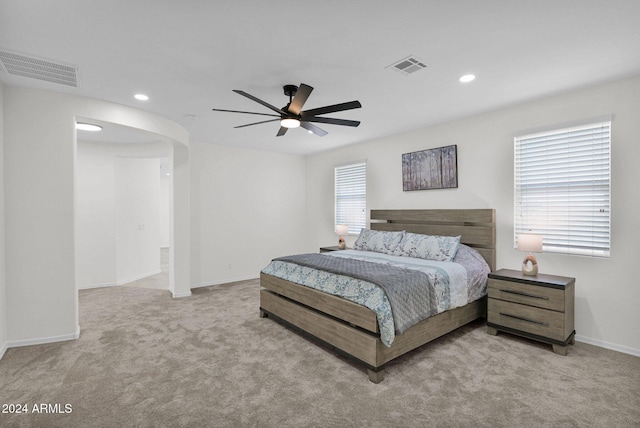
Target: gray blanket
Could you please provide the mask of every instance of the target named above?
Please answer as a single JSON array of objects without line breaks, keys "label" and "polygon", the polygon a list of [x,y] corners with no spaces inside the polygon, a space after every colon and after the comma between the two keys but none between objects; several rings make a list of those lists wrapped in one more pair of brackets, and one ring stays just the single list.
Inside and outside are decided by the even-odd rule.
[{"label": "gray blanket", "polygon": [[415,324],[437,313],[436,300],[427,274],[414,270],[382,264],[352,259],[329,256],[315,253],[281,257],[273,260],[296,264],[340,275],[348,276],[372,283],[381,287],[389,300],[394,320],[395,330],[399,334]]}]

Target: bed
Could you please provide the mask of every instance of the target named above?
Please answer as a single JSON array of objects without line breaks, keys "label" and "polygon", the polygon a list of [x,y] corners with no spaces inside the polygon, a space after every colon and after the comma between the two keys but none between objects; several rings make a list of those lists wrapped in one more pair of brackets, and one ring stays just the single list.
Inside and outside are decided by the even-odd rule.
[{"label": "bed", "polygon": [[[441,336],[486,315],[486,299],[484,290],[481,297],[460,306],[433,315],[407,328],[395,336],[390,344],[381,335],[380,315],[373,310],[353,301],[270,274],[270,264],[260,274],[260,316],[271,318],[306,334],[366,367],[370,382],[379,383],[384,379],[384,367],[392,360]],[[371,210],[370,230],[375,233],[397,232],[446,237],[459,237],[460,246],[471,248],[486,262],[489,271],[495,271],[495,209],[454,209],[450,210]]]}]

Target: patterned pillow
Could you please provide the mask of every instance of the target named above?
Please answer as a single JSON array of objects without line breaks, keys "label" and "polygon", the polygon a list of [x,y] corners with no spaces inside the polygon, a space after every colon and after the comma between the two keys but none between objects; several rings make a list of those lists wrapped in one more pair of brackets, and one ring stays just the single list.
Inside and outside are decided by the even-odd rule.
[{"label": "patterned pillow", "polygon": [[436,236],[411,233],[406,233],[403,239],[397,247],[393,255],[419,258],[437,261],[452,261],[456,254],[458,246],[460,242],[460,236],[455,237],[451,236]]},{"label": "patterned pillow", "polygon": [[377,231],[363,228],[353,247],[356,250],[379,252],[392,255],[403,238],[405,232],[403,231],[394,232],[386,231]]}]

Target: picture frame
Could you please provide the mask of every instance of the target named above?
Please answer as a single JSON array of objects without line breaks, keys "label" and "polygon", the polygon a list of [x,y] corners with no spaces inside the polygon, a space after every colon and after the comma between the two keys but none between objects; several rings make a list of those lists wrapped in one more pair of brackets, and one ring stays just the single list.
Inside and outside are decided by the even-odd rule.
[{"label": "picture frame", "polygon": [[445,189],[458,188],[457,165],[457,145],[450,145],[441,147],[403,154],[402,159],[403,191]]}]

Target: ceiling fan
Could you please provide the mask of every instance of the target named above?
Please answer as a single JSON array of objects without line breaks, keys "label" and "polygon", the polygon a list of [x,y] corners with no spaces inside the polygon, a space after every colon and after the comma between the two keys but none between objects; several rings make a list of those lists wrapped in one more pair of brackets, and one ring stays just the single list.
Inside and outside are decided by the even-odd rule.
[{"label": "ceiling fan", "polygon": [[243,111],[220,109],[211,109],[215,111],[250,114],[266,116],[272,116],[277,118],[233,127],[240,128],[264,123],[280,121],[280,128],[275,136],[283,136],[291,128],[301,127],[318,136],[324,136],[329,133],[311,122],[356,127],[361,123],[359,121],[322,117],[318,117],[320,115],[359,108],[361,107],[360,101],[353,101],[302,111],[302,107],[313,90],[311,86],[301,83],[299,87],[292,85],[285,85],[283,88],[285,95],[289,97],[289,103],[282,108],[278,108],[264,101],[241,90],[233,90],[233,91],[254,101],[268,108],[278,114],[273,114]]}]

